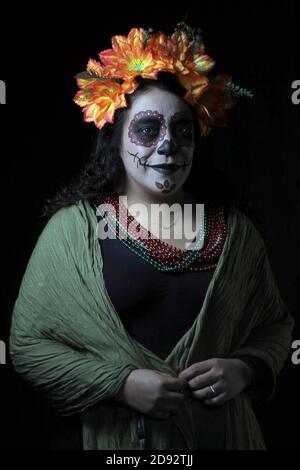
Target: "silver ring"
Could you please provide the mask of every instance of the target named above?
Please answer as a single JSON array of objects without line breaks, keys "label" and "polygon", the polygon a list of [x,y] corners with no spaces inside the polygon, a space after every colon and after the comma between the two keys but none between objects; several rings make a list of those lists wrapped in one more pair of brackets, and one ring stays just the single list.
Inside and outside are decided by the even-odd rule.
[{"label": "silver ring", "polygon": [[214,396],[216,393],[216,391],[212,385],[209,386],[209,387],[211,390]]}]

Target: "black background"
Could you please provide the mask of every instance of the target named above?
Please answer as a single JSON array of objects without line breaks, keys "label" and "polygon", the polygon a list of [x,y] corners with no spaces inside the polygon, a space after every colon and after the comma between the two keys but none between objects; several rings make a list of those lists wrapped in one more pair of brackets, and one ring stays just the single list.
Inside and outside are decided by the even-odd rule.
[{"label": "black background", "polygon": [[[97,59],[98,52],[109,47],[111,35],[126,34],[133,27],[153,28],[171,33],[176,23],[181,20],[202,28],[207,53],[216,60],[215,72],[227,72],[232,74],[234,82],[253,91],[256,99],[242,101],[231,113],[231,119],[226,129],[218,129],[210,135],[206,148],[217,165],[245,190],[252,204],[269,252],[271,263],[283,298],[296,320],[294,339],[300,339],[299,316],[299,217],[300,107],[291,103],[292,81],[300,79],[299,60],[300,54],[299,23],[300,19],[297,1],[263,2],[256,0],[244,3],[231,1],[183,3],[177,6],[160,2],[124,2],[121,7],[115,2],[84,2],[64,8],[45,3],[39,5],[11,6],[9,11],[2,10],[0,41],[0,79],[5,81],[7,89],[7,104],[0,107],[1,158],[2,260],[0,339],[8,343],[11,314],[25,268],[40,231],[39,217],[44,198],[51,195],[82,166],[90,149],[95,130],[92,124],[83,123],[80,109],[71,101],[77,89],[74,74],[84,70],[89,57]],[[41,412],[38,398],[15,374],[7,356],[7,365],[0,365],[0,392],[1,436],[0,449],[44,449],[47,423]],[[270,401],[256,409],[269,449],[300,449],[299,429],[300,411],[300,365],[292,365],[291,354],[279,378],[276,396]],[[205,176],[199,174],[199,185]]]}]

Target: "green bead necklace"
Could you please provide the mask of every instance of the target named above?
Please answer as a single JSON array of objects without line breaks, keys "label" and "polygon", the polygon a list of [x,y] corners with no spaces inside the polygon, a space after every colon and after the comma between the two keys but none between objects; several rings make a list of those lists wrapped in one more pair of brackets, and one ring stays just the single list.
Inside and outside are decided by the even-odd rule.
[{"label": "green bead necklace", "polygon": [[[105,217],[103,213],[99,214],[99,206],[94,204],[96,210],[99,218],[103,219],[105,218],[106,222],[111,229],[116,235],[118,239],[124,243],[129,249],[157,269],[163,271],[175,271],[187,269],[199,255],[201,241],[206,239],[207,235],[207,215],[204,211],[204,229],[200,228],[200,233],[204,234],[204,238],[199,237],[193,250],[187,250],[191,252],[178,264],[174,266],[166,266],[159,262],[149,255],[146,247],[136,239],[132,237],[125,227],[121,224],[117,217],[115,217],[111,214],[108,216],[113,220],[114,224],[113,224]],[[115,228],[117,224],[119,230],[128,238],[129,242],[125,239],[119,237]],[[175,247],[170,246],[170,250]],[[165,243],[158,239],[159,242]]]}]

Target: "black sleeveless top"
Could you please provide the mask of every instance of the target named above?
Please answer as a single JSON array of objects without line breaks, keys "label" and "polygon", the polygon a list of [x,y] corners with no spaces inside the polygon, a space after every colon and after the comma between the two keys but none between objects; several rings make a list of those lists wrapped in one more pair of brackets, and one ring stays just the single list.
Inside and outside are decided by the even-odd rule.
[{"label": "black sleeveless top", "polygon": [[103,259],[103,272],[106,288],[110,298],[121,320],[129,334],[144,346],[162,358],[166,358],[183,335],[192,325],[201,309],[208,286],[215,270],[206,271],[166,272],[160,271],[131,251],[118,239],[108,239],[99,240]]}]

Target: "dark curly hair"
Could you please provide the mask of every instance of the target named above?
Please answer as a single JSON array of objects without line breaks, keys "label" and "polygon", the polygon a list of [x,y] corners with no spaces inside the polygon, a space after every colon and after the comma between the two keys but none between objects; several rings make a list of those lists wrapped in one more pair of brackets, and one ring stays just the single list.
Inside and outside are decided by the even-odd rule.
[{"label": "dark curly hair", "polygon": [[[116,110],[114,124],[105,124],[103,128],[96,131],[95,141],[90,155],[85,165],[77,175],[67,184],[60,189],[54,197],[45,199],[41,217],[42,225],[56,212],[61,208],[76,204],[82,199],[92,202],[96,197],[106,197],[120,194],[125,175],[125,169],[119,152],[123,125],[126,115],[135,97],[148,90],[153,86],[173,93],[182,98],[185,92],[173,74],[165,73],[160,73],[157,80],[145,79],[138,77],[140,87],[132,94],[126,96],[128,107]],[[210,204],[223,204],[229,212],[233,206],[252,217],[252,208],[243,191],[234,184],[212,163],[207,146],[207,139],[201,139],[199,126],[192,106],[195,123],[195,149],[192,167],[188,177],[182,188],[188,191],[199,201]]]}]

